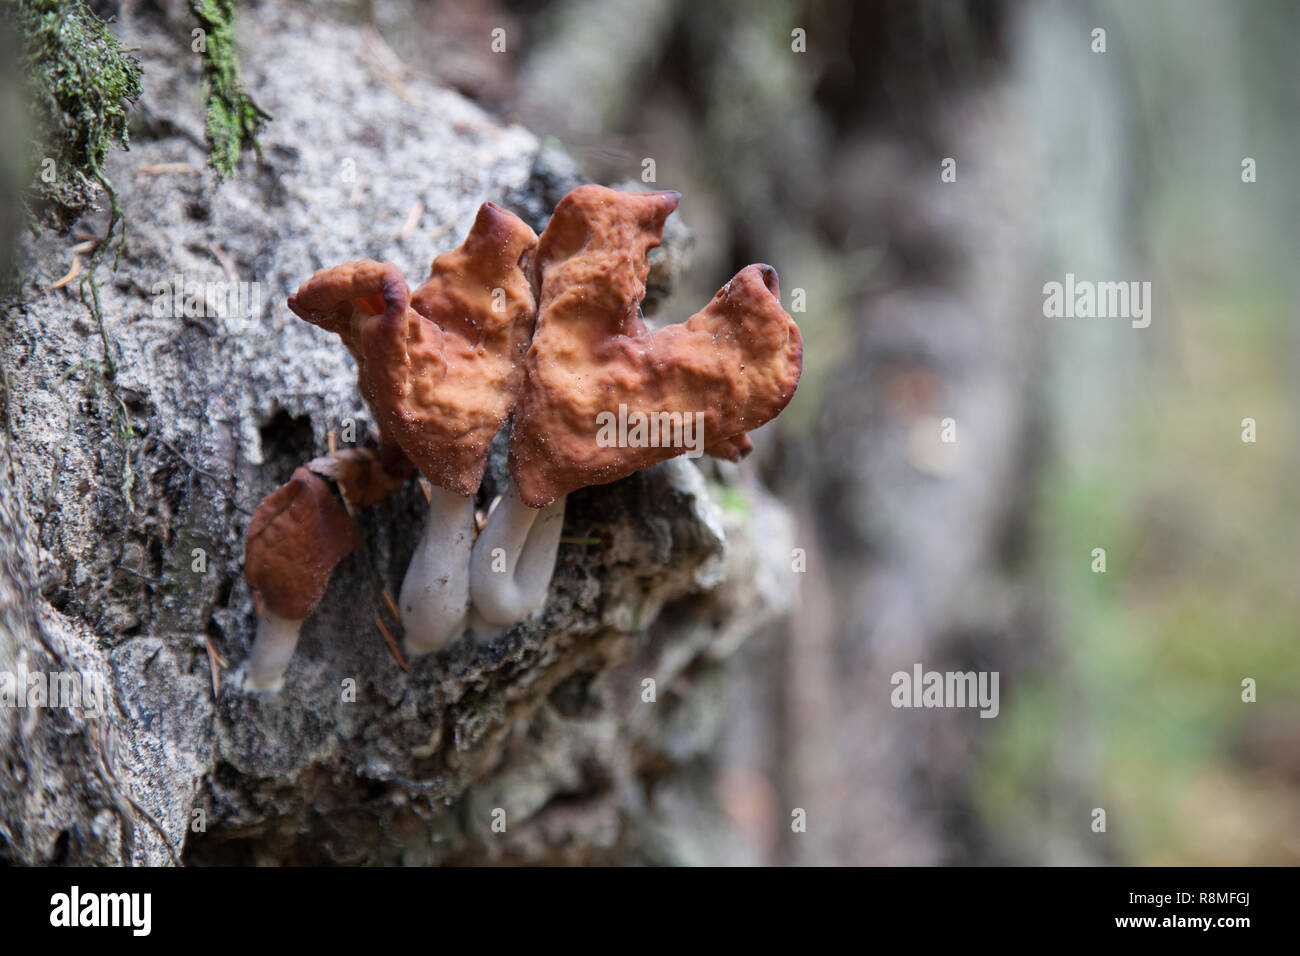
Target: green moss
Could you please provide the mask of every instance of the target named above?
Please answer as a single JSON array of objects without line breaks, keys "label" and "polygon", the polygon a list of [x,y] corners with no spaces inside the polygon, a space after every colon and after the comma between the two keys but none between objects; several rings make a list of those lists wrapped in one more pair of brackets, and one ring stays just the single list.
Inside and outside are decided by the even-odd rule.
[{"label": "green moss", "polygon": [[750,514],[750,504],[745,494],[738,488],[716,482],[710,482],[709,485],[711,494],[725,512],[743,521],[748,519]]},{"label": "green moss", "polygon": [[94,365],[110,399],[112,424],[122,447],[121,493],[128,511],[134,512],[131,449],[134,433],[129,414],[115,384],[116,364],[101,309],[97,270],[104,255],[114,249],[114,269],[119,264],[125,240],[125,228],[117,193],[104,171],[110,150],[129,147],[128,111],[141,94],[141,64],[123,48],[101,20],[79,0],[1,0],[15,30],[20,55],[17,63],[27,103],[24,118],[30,125],[32,175],[24,177],[21,198],[30,221],[66,229],[90,207],[101,189],[109,200],[109,222],[79,281],[80,298],[91,316],[103,347],[103,361]]},{"label": "green moss", "polygon": [[130,106],[141,94],[139,62],[121,47],[102,21],[78,0],[3,0],[20,36],[21,52],[18,65],[26,90],[31,122],[32,164],[36,168],[22,199],[33,219],[65,228],[88,208],[95,199],[109,151],[117,146],[128,147],[127,116]]},{"label": "green moss", "polygon": [[253,148],[261,155],[256,136],[270,116],[243,91],[234,40],[234,16],[235,0],[192,0],[192,8],[205,34],[203,56],[207,110],[205,128],[209,149],[209,163],[223,178],[232,175],[245,148]]}]

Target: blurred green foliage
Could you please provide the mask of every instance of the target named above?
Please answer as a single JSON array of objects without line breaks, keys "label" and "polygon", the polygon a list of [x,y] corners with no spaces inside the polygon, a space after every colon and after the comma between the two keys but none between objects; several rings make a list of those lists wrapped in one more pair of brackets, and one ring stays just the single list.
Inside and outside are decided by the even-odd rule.
[{"label": "blurred green foliage", "polygon": [[[1147,174],[1136,237],[1157,285],[1158,324],[1132,342],[1143,361],[1103,385],[1120,393],[1122,411],[1100,441],[1069,449],[1057,440],[1033,507],[1043,554],[1042,581],[1055,603],[1067,661],[1006,696],[1001,727],[975,784],[982,812],[994,827],[1027,847],[1046,846],[1063,825],[1087,835],[1086,807],[1107,809],[1107,852],[1122,863],[1186,865],[1297,864],[1300,860],[1300,587],[1300,510],[1295,305],[1296,196],[1285,159],[1300,145],[1300,129],[1278,120],[1292,104],[1300,69],[1284,52],[1300,41],[1300,25],[1278,5],[1255,5],[1238,14],[1225,5],[1197,4],[1195,17],[1176,4],[1107,7],[1132,54],[1134,109]],[[1077,793],[1049,792],[1043,782],[1045,767],[1064,768]],[[1106,548],[1107,573],[1093,573],[1090,553]],[[1244,157],[1258,161],[1258,181],[1241,177]],[[1256,702],[1242,700],[1245,678],[1256,681]],[[1243,419],[1254,420],[1256,441],[1243,441]]]}]

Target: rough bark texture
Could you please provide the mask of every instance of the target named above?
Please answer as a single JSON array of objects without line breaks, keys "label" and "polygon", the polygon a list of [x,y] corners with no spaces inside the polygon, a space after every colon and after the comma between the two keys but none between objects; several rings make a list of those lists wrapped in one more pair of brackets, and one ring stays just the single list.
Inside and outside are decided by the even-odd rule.
[{"label": "rough bark texture", "polygon": [[[256,615],[241,569],[243,532],[256,502],[354,422],[359,442],[370,428],[351,361],[333,337],[293,317],[283,301],[315,269],[364,256],[393,261],[414,278],[461,239],[484,198],[502,202],[539,230],[556,199],[577,180],[570,165],[519,127],[499,127],[460,97],[407,75],[361,31],[320,20],[291,3],[253,7],[241,23],[246,81],[275,119],[262,139],[267,157],[218,189],[203,163],[197,62],[177,31],[139,21],[122,25],[125,42],[141,47],[149,123],[109,168],[122,194],[129,240],[119,268],[100,267],[103,333],[69,288],[51,288],[72,262],[71,240],[47,236],[23,248],[27,280],[0,316],[0,672],[69,671],[98,675],[110,690],[100,717],[65,708],[0,708],[0,858],[25,863],[580,861],[708,858],[708,853],[664,834],[682,823],[681,782],[707,755],[725,705],[715,662],[793,601],[788,514],[732,466],[675,460],[616,484],[572,495],[555,580],[545,614],[483,649],[464,642],[400,670],[374,623],[379,614],[400,639],[380,591],[398,592],[425,506],[416,484],[357,518],[365,544],[338,567],[325,600],[309,620],[280,696],[243,695],[226,676],[215,696],[211,653],[238,667],[251,644]],[[251,317],[156,314],[157,288],[179,274],[186,280],[259,282]],[[650,282],[659,297],[681,266],[682,230],[670,229]],[[489,502],[505,475],[505,436],[496,441],[479,503]],[[657,702],[643,700],[644,679],[655,679]]]}]

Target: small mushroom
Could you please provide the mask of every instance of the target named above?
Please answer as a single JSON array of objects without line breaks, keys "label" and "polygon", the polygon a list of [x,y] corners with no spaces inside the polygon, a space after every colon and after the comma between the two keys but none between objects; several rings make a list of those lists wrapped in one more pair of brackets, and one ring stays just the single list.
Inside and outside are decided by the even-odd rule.
[{"label": "small mushroom", "polygon": [[[607,483],[686,452],[687,426],[696,449],[736,461],[753,447],[747,432],[774,418],[792,398],[801,371],[802,345],[798,327],[780,305],[776,271],[767,265],[751,265],[736,275],[705,308],[685,322],[650,331],[638,314],[649,269],[648,250],[659,244],[665,220],[680,200],[676,192],[621,193],[598,186],[583,186],[564,196],[540,239],[533,265],[539,292],[539,317],[525,360],[525,381],[515,410],[510,449],[512,483],[488,521],[471,558],[470,588],[473,605],[486,623],[500,627],[515,622],[545,604],[567,493],[589,485]],[[628,409],[670,424],[677,440],[640,444],[601,441],[601,422]]]},{"label": "small mushroom", "polygon": [[370,507],[385,500],[398,490],[409,478],[413,468],[412,464],[402,451],[392,443],[377,450],[366,448],[341,449],[312,460],[305,467],[311,472],[332,479],[338,486],[345,501],[355,507]]},{"label": "small mushroom", "polygon": [[293,473],[291,480],[267,496],[257,507],[247,530],[245,549],[245,573],[247,581],[260,595],[263,607],[254,644],[248,660],[245,687],[257,691],[278,691],[298,641],[302,622],[322,599],[334,567],[361,542],[351,519],[326,482],[301,466]]},{"label": "small mushroom", "polygon": [[318,272],[289,299],[289,306],[299,317],[338,334],[358,363],[358,385],[380,427],[381,445],[396,444],[433,485],[426,524],[407,571],[399,598],[407,651],[413,655],[434,651],[454,639],[465,629],[469,603],[468,565],[473,538],[473,497],[482,480],[490,442],[507,420],[523,381],[523,360],[536,314],[534,293],[526,270],[538,238],[521,219],[491,203],[484,203],[463,246],[434,260],[428,279],[411,293],[396,266],[366,260]]}]

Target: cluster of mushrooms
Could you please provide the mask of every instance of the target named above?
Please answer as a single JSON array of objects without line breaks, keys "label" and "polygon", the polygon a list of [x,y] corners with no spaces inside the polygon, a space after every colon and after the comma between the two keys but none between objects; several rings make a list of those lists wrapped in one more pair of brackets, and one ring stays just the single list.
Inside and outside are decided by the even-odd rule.
[{"label": "cluster of mushrooms", "polygon": [[[564,196],[540,238],[517,215],[485,202],[462,246],[435,259],[427,280],[412,292],[395,264],[363,260],[316,272],[287,302],[296,316],[338,335],[358,365],[358,386],[378,426],[379,448],[341,450],[310,462],[260,503],[247,529],[245,578],[260,596],[261,614],[243,683],[249,690],[279,690],[298,639],[301,624],[323,597],[334,566],[360,543],[349,509],[377,504],[402,486],[417,467],[432,487],[426,524],[397,599],[409,655],[433,652],[469,631],[484,640],[545,606],[570,491],[614,481],[684,452],[682,447],[611,447],[597,440],[597,416],[624,405],[650,413],[702,414],[705,452],[735,462],[753,447],[746,433],[774,418],[792,398],[802,367],[802,343],[798,328],[780,304],[776,271],[761,263],[744,268],[689,320],[650,331],[639,314],[653,249],[680,197],[676,192],[620,192],[588,184]],[[512,480],[475,537],[475,495],[483,478],[490,442],[513,415],[508,460]]]}]

